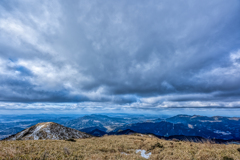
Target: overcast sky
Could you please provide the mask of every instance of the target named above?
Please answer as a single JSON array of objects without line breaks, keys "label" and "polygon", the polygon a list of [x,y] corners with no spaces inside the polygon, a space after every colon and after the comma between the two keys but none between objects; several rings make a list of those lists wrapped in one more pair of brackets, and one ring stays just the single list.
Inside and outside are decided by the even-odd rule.
[{"label": "overcast sky", "polygon": [[154,111],[164,108],[226,108],[235,108],[240,107],[240,0],[145,0],[123,0],[119,1],[107,0],[74,0],[70,1],[60,0],[43,0],[39,1],[29,0],[0,0],[0,110],[67,110],[83,110],[92,112],[101,111],[149,110]]}]

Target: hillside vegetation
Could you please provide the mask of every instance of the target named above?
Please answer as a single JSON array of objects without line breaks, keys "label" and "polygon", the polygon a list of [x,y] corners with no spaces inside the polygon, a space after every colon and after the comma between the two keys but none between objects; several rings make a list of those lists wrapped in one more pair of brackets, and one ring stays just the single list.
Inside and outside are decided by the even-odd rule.
[{"label": "hillside vegetation", "polygon": [[177,141],[168,141],[157,138],[151,135],[133,134],[135,135],[108,136],[104,136],[99,138],[95,137],[84,139],[77,139],[76,142],[63,140],[28,140],[6,141],[0,141],[0,159],[82,159],[87,160],[124,159],[130,160],[135,159],[141,160],[142,159],[146,159],[142,157],[140,152],[136,154],[136,150],[140,149],[145,150],[147,154],[151,152],[149,159],[155,160],[159,159],[176,160],[176,159],[189,160],[197,159],[204,160],[235,160],[240,159],[240,146],[233,144],[226,145],[222,144],[213,144],[209,142],[200,143]]}]

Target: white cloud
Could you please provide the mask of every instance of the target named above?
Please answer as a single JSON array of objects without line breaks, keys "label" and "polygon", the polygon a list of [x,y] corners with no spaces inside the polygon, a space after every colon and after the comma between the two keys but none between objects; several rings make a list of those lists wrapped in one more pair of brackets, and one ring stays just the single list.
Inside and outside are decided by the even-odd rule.
[{"label": "white cloud", "polygon": [[110,110],[120,108],[124,109],[135,108],[148,109],[174,107],[223,107],[237,107],[240,82],[240,62],[240,51],[235,49],[239,46],[240,33],[239,28],[239,1],[227,2],[223,0],[203,1],[181,1],[176,2],[166,1],[147,1],[141,2],[124,0],[115,2],[107,0],[103,3],[96,1],[80,0],[74,3],[58,0],[50,1],[46,0],[35,2],[26,0],[24,1],[4,2],[0,4],[0,73],[1,91],[0,96],[2,101],[30,102],[43,103],[63,101],[77,103],[77,105],[70,104],[64,106],[51,104],[43,105],[17,104],[16,108],[26,107],[35,108],[58,108],[65,109],[88,108],[92,110],[102,108]]}]

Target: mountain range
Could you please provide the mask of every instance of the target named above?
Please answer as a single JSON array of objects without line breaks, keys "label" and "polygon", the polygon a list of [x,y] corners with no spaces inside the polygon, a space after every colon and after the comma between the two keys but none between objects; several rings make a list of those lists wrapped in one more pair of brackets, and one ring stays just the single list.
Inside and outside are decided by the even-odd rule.
[{"label": "mountain range", "polygon": [[[106,134],[111,135],[134,134],[134,133],[151,134],[155,135],[161,138],[175,137],[178,139],[184,139],[180,136],[187,137],[201,137],[203,139],[215,139],[232,141],[235,140],[235,141],[240,140],[240,117],[223,117],[219,116],[211,117],[195,115],[179,115],[167,118],[159,118],[148,116],[149,117],[139,116],[132,116],[116,117],[112,116],[102,115],[93,114],[84,116],[74,119],[67,120],[63,120],[61,124],[62,125],[68,128],[71,128],[80,132],[84,132],[91,135],[96,136],[102,136]],[[7,132],[7,134],[16,134],[21,128],[16,127],[14,128],[2,130],[2,132]],[[39,127],[33,126],[27,133],[34,133],[35,129]],[[58,138],[63,139],[70,136],[60,137]],[[60,134],[55,129],[56,134]],[[44,140],[47,137],[43,137]],[[19,133],[16,135],[20,135]],[[24,139],[24,137],[20,137]]]},{"label": "mountain range", "polygon": [[99,129],[106,132],[109,132],[117,128],[126,124],[129,124],[141,122],[152,120],[154,120],[153,118],[145,117],[112,117],[104,115],[100,115],[92,114],[93,115],[88,115],[75,119],[68,121],[62,125],[69,127],[79,130],[87,130],[91,131],[95,129]]},{"label": "mountain range", "polygon": [[127,124],[123,126],[119,127],[111,132],[115,132],[119,130],[124,130],[129,129],[139,133],[150,133],[154,134],[158,136],[162,136],[166,137],[175,135],[194,136],[198,136],[209,139],[217,139],[230,140],[234,139],[235,140],[240,140],[240,118],[232,117],[219,117],[221,116],[216,117],[196,116],[197,115],[192,116],[186,115],[176,115],[178,116],[171,117],[159,122],[144,122],[131,124]]},{"label": "mountain range", "polygon": [[[74,122],[78,124],[76,128],[84,132],[97,136],[101,136],[105,134],[118,134],[118,131],[131,130],[135,132],[144,134],[148,133],[153,134],[159,136],[164,136],[164,137],[180,135],[189,136],[198,136],[209,139],[235,140],[240,140],[240,118],[236,117],[222,117],[218,116],[212,117],[193,115],[194,116],[186,115],[179,115],[172,117],[164,119],[147,120],[144,122],[140,121],[136,123],[130,120],[124,124],[124,120],[118,118],[116,119],[104,116],[107,121],[104,121],[104,119],[100,120],[102,116],[94,115],[95,116],[80,117],[82,118],[70,121],[67,123],[71,122],[72,126],[74,126]],[[112,129],[111,130],[107,130],[108,127]]]}]

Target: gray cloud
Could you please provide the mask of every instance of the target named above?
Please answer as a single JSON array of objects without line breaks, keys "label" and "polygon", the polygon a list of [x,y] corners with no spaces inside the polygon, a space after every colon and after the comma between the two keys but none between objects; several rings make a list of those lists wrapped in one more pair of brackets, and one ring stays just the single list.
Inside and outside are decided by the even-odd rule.
[{"label": "gray cloud", "polygon": [[239,101],[240,76],[239,72],[240,68],[240,30],[240,2],[236,0],[190,1],[186,0],[174,1],[158,0],[146,1],[114,1],[107,0],[103,2],[82,0],[69,2],[61,0],[33,2],[27,0],[21,1],[0,1],[0,10],[0,102],[5,103],[10,102],[39,103],[50,102],[59,103],[63,102],[101,104],[102,108],[110,104],[118,108],[124,107],[141,108],[178,107],[238,107]]}]

